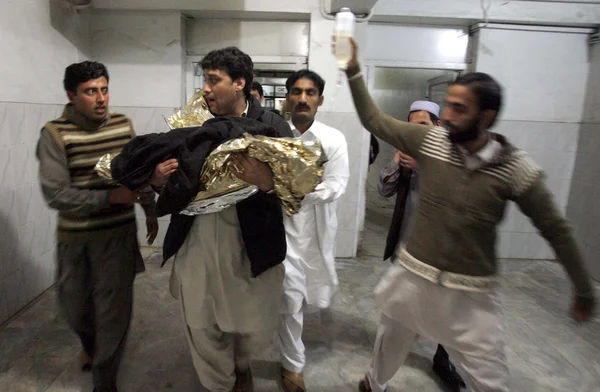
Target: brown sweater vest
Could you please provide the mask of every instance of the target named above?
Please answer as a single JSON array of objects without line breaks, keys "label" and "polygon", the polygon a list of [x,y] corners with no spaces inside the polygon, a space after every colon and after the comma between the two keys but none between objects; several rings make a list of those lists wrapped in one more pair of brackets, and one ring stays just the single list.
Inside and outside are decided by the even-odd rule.
[{"label": "brown sweater vest", "polygon": [[[97,175],[94,168],[100,157],[108,153],[118,154],[122,149],[135,135],[130,120],[123,114],[111,114],[97,129],[91,130],[84,129],[75,123],[68,106],[62,117],[47,123],[44,127],[52,136],[67,156],[71,179],[71,186],[79,189],[100,190],[108,190],[118,188]],[[69,214],[61,211],[58,217],[58,237],[71,236],[82,232],[112,230],[135,223],[135,215],[133,206],[115,204],[107,207],[100,212],[85,216]]]}]

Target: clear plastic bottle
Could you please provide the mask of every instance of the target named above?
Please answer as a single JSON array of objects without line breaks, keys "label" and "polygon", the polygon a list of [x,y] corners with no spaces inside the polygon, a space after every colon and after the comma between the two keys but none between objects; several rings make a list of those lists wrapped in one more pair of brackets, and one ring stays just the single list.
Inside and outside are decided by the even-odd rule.
[{"label": "clear plastic bottle", "polygon": [[345,70],[352,57],[352,48],[350,42],[350,38],[353,37],[355,20],[355,16],[348,7],[343,7],[335,16],[335,26],[334,30],[335,40],[334,52],[336,59],[338,69]]}]

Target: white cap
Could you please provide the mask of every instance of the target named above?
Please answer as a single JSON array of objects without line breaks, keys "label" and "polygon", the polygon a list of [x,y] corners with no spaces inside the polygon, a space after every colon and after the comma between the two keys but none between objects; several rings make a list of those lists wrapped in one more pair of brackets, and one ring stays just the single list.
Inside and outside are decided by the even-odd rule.
[{"label": "white cap", "polygon": [[434,115],[439,118],[440,113],[440,109],[439,105],[433,102],[429,101],[416,101],[411,104],[409,113],[410,112],[417,111],[426,111]]}]

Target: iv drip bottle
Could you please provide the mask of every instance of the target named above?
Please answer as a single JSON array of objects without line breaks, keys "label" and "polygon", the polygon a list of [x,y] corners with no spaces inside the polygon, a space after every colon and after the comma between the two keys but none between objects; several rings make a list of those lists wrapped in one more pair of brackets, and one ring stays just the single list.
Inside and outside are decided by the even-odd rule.
[{"label": "iv drip bottle", "polygon": [[334,30],[335,40],[334,52],[337,63],[337,68],[341,70],[345,70],[349,61],[352,59],[352,49],[350,39],[353,35],[354,31],[355,17],[349,8],[343,7],[335,16],[335,26]]}]

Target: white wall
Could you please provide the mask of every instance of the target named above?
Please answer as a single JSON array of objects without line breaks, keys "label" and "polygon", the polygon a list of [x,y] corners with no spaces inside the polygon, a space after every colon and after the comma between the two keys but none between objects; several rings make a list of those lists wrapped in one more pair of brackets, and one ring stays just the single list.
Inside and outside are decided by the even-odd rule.
[{"label": "white wall", "polygon": [[462,27],[406,26],[391,24],[369,23],[368,30],[368,40],[365,48],[367,61],[379,65],[397,66],[401,63],[403,67],[422,68],[440,68],[459,69],[464,68],[466,61],[468,38],[468,31]]},{"label": "white wall", "polygon": [[586,96],[586,104],[583,121],[581,125],[571,188],[567,209],[568,217],[571,219],[585,259],[594,278],[600,280],[600,222],[600,111],[598,110],[600,101],[600,46],[597,42],[590,49],[590,68]]},{"label": "white wall", "polygon": [[92,38],[93,58],[105,64],[108,68],[110,77],[111,106],[150,107],[160,108],[180,106],[182,94],[182,24],[180,12],[124,12],[98,11],[93,14],[92,25]]},{"label": "white wall", "polygon": [[[318,10],[319,0],[218,0],[150,0],[94,0],[94,6],[99,9],[164,10],[194,11],[205,15],[212,12],[226,12],[237,17],[243,17],[241,13],[252,14],[264,18],[269,14],[278,14],[281,19],[288,14],[303,14]],[[584,24],[597,24],[600,17],[600,4],[585,4],[581,1],[574,1],[570,4],[566,1],[519,1],[491,0],[492,4],[489,13],[490,21],[506,23],[537,23],[541,25],[558,23],[572,26]],[[378,0],[374,8],[374,21],[381,21],[401,23],[433,23],[455,23],[459,21],[482,21],[483,17],[480,0]],[[334,0],[335,5],[343,4],[343,1]]]},{"label": "white wall", "polygon": [[[500,122],[493,131],[506,135],[513,144],[527,151],[544,169],[547,175],[547,183],[560,207],[564,210],[567,205],[575,159],[580,122],[582,117],[588,70],[587,34],[578,34],[573,30],[525,31],[522,27],[506,30],[501,26],[488,25],[476,34],[478,40],[476,70],[488,73],[497,79],[504,88],[505,106],[500,116]],[[553,258],[553,253],[528,220],[517,208],[511,206],[500,229],[499,256],[514,258]]]},{"label": "white wall", "polygon": [[202,11],[203,13],[217,11],[223,11],[232,13],[239,12],[254,12],[267,13],[271,12],[284,13],[289,13],[310,12],[317,5],[319,0],[299,0],[289,1],[267,0],[170,0],[167,2],[164,0],[94,0],[94,7],[98,9],[141,10],[163,10],[168,9],[182,11]]},{"label": "white wall", "polygon": [[187,46],[186,48],[188,55],[205,55],[213,50],[229,46],[236,46],[246,53],[252,56],[308,56],[309,22],[300,22],[250,21],[226,19],[190,19],[186,25]]},{"label": "white wall", "polygon": [[[89,49],[89,34],[86,27],[90,21],[85,14],[77,15],[62,7],[59,2],[44,0],[3,1],[0,17],[0,52],[2,56],[3,70],[0,74],[0,160],[0,324],[54,283],[55,267],[54,255],[55,213],[47,208],[41,194],[37,173],[39,167],[34,153],[40,130],[44,123],[60,116],[66,98],[62,85],[65,67],[72,63],[84,60]],[[69,41],[51,24],[51,20],[61,20],[59,30],[68,29],[75,44]]]},{"label": "white wall", "polygon": [[[527,24],[576,26],[585,25],[597,25],[600,18],[600,4],[574,0],[569,3],[569,0],[555,1],[524,1],[489,0],[485,3],[491,3],[487,15],[490,22]],[[480,0],[429,0],[425,1],[403,0],[379,0],[374,8],[374,16],[372,20],[401,23],[436,23],[455,24],[460,21],[465,23],[484,20],[483,12]]]},{"label": "white wall", "polygon": [[[341,257],[355,257],[357,251],[365,206],[365,185],[368,163],[368,155],[369,135],[362,127],[355,111],[353,102],[351,98],[345,75],[341,79],[341,85],[337,87],[339,72],[336,67],[335,59],[331,52],[331,37],[333,30],[333,21],[323,18],[317,10],[311,14],[309,57],[309,68],[322,76],[326,82],[324,104],[319,110],[317,118],[328,125],[337,128],[346,136],[350,159],[350,177],[346,192],[338,202],[338,231],[336,256]],[[355,38],[360,46],[364,46],[366,39],[366,24],[357,24],[355,32]]]}]

